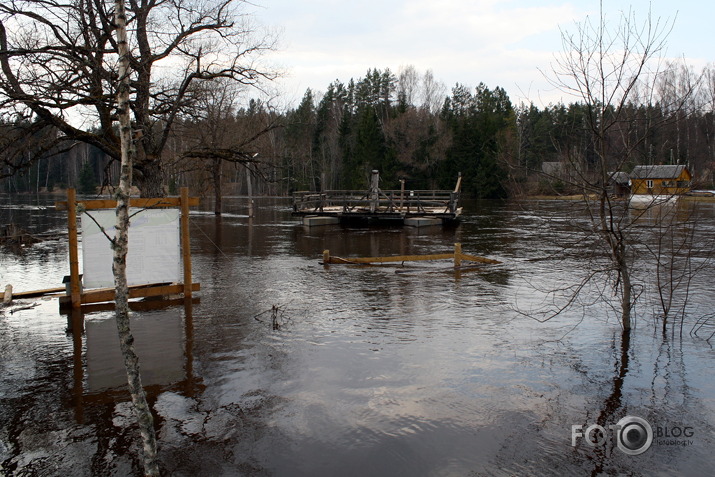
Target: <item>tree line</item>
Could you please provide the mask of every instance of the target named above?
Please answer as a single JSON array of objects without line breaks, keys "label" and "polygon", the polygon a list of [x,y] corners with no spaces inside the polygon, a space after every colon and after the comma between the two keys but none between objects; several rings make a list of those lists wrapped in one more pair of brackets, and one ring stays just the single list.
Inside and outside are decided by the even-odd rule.
[{"label": "tree line", "polygon": [[[257,194],[287,195],[296,190],[365,189],[370,169],[380,170],[383,189],[396,188],[404,178],[411,189],[450,189],[460,172],[464,175],[463,190],[473,197],[498,198],[528,194],[556,194],[577,192],[563,175],[587,171],[597,162],[587,120],[594,112],[593,105],[577,102],[539,107],[534,104],[514,105],[502,87],[490,88],[481,82],[475,89],[457,83],[448,94],[444,85],[436,81],[431,70],[422,74],[407,66],[395,74],[388,69],[369,69],[362,78],[331,82],[321,94],[308,89],[297,106],[279,112],[269,101],[254,99],[240,107],[245,88],[220,80],[196,93],[194,111],[177,118],[161,155],[163,192],[174,194],[178,185],[191,185],[198,193],[223,195],[246,193],[246,174],[257,177],[253,186]],[[643,138],[636,147],[621,151],[612,147],[610,155],[628,154],[613,161],[631,168],[638,164],[688,164],[699,187],[712,187],[715,152],[715,68],[709,67],[697,75],[690,69],[673,65],[663,72],[655,90],[633,98],[619,114],[628,116],[608,131],[606,140],[616,145],[625,134]],[[116,183],[118,170],[112,157],[94,144],[76,141],[62,148],[48,149],[48,131],[15,141],[25,125],[3,121],[1,126],[4,157],[4,192],[38,191],[73,186],[87,193]],[[545,163],[562,164],[559,174],[546,173]],[[616,109],[605,107],[604,115],[614,114]]]},{"label": "tree line", "polygon": [[[514,104],[501,86],[455,84],[449,91],[430,71],[420,72],[409,65],[394,73],[389,69],[370,68],[363,77],[332,81],[323,91],[307,90],[297,107],[277,108],[281,97],[268,86],[280,75],[263,59],[275,46],[275,37],[252,24],[246,3],[238,0],[171,0],[164,2],[130,2],[127,7],[133,144],[136,148],[133,182],[144,197],[175,193],[177,185],[190,185],[193,193],[221,195],[246,193],[249,180],[257,194],[286,195],[296,190],[365,189],[370,169],[380,170],[384,188],[393,188],[403,178],[411,189],[452,188],[459,172],[463,173],[463,192],[476,197],[497,198],[528,194],[581,192],[573,176],[588,174],[600,163],[591,125],[610,124],[603,134],[611,164],[627,168],[637,164],[688,163],[698,183],[708,187],[713,183],[715,68],[711,65],[700,72],[676,62],[653,71],[624,71],[618,82],[629,85],[625,105],[618,97],[604,96],[585,100],[569,83],[554,85],[564,93],[575,93],[574,102],[545,105]],[[0,4],[0,189],[7,192],[34,191],[73,186],[88,191],[117,184],[120,153],[116,92],[118,75],[113,4],[86,0],[68,3],[26,0]]]}]

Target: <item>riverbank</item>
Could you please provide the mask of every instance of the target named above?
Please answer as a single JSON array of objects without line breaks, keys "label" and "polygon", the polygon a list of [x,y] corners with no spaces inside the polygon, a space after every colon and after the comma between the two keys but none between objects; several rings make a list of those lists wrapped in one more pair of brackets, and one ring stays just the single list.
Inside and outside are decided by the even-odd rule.
[{"label": "riverbank", "polygon": [[[551,200],[574,201],[580,201],[588,199],[593,200],[598,200],[597,195],[591,195],[576,194],[572,195],[534,195],[525,197],[526,200]],[[715,202],[715,195],[680,195],[677,200],[691,202]],[[614,199],[618,201],[625,201],[626,199],[622,197]]]}]

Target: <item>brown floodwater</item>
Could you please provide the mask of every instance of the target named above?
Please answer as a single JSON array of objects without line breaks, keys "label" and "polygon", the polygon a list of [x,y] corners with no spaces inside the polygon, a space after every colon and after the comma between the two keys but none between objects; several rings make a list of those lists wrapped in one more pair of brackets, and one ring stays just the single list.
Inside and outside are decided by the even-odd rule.
[{"label": "brown floodwater", "polygon": [[[715,230],[715,204],[681,204],[672,213],[697,217],[690,253],[694,278],[676,290],[673,311],[686,299],[684,321],[662,335],[653,262],[655,216],[648,212],[635,223],[640,235],[635,247],[634,281],[640,294],[635,311],[635,330],[622,336],[611,291],[599,274],[563,314],[544,323],[537,321],[547,307],[559,307],[568,297],[568,290],[603,261],[593,254],[598,245],[589,237],[587,219],[579,205],[566,201],[468,202],[459,227],[385,228],[302,227],[292,216],[286,199],[256,199],[256,218],[248,219],[245,198],[224,198],[224,217],[215,218],[207,201],[190,215],[194,281],[202,283],[198,301],[156,309],[146,302],[131,314],[133,331],[157,431],[161,469],[168,475],[387,476],[548,475],[710,475],[715,464],[715,352],[707,339],[715,330],[713,285],[715,271],[709,261]],[[141,447],[124,381],[111,310],[83,314],[84,333],[67,331],[72,318],[59,313],[57,298],[23,299],[0,312],[0,473],[7,475],[141,475]],[[64,215],[51,207],[54,196],[0,196],[0,224],[15,223],[35,234],[49,234],[41,243],[0,250],[0,286],[11,283],[16,291],[57,287],[69,270]],[[442,253],[451,251],[457,241],[466,253],[490,257],[504,262],[460,273],[442,273],[449,263],[409,263],[375,267],[320,264],[323,250],[342,257]],[[641,417],[651,425],[652,444],[638,456],[622,451],[612,439],[619,432],[608,428],[627,416]],[[589,446],[579,434],[598,424],[608,433],[602,446]]]}]

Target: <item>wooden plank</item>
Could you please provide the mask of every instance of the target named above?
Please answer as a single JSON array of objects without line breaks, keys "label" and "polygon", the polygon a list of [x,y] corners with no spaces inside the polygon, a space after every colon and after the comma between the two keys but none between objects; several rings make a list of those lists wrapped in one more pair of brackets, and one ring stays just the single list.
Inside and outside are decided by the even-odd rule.
[{"label": "wooden plank", "polygon": [[[181,294],[184,288],[184,284],[171,284],[167,285],[142,285],[129,288],[129,298],[139,298]],[[81,296],[81,300],[82,304],[105,302],[114,300],[115,292],[114,288],[104,288],[102,289],[85,291]],[[200,291],[200,283],[192,283],[192,291]],[[67,297],[60,297],[61,303],[67,303]]]},{"label": "wooden plank", "polygon": [[[184,284],[173,284],[175,285],[152,286],[147,287],[145,286],[129,289],[129,299],[156,296],[173,295],[182,293],[184,289]],[[93,303],[105,301],[113,301],[115,296],[115,289],[104,289],[101,290],[85,292],[82,297],[82,303]],[[191,290],[200,291],[200,283],[194,283]]]},{"label": "wooden plank", "polygon": [[351,263],[356,264],[363,263],[384,263],[408,261],[438,260],[443,259],[453,259],[454,255],[452,252],[447,254],[419,255],[410,255],[386,257],[367,257],[345,258],[330,256],[329,259],[329,263]]},{"label": "wooden plank", "polygon": [[[181,207],[181,197],[166,197],[164,198],[130,198],[129,207],[144,208]],[[111,209],[116,208],[116,200],[108,199],[94,199],[90,200],[81,200],[76,203],[82,204],[86,210],[101,209]],[[55,201],[55,208],[58,210],[67,210],[67,201]],[[188,197],[188,206],[199,206],[199,197]]]},{"label": "wooden plank", "polygon": [[57,288],[52,288],[22,292],[18,292],[13,294],[14,298],[32,298],[39,297],[50,294],[62,293],[66,292],[66,287],[55,287]]},{"label": "wooden plank", "polygon": [[461,253],[462,260],[466,260],[476,262],[491,264],[499,264],[503,262],[501,262],[496,260],[483,257],[466,254]]}]

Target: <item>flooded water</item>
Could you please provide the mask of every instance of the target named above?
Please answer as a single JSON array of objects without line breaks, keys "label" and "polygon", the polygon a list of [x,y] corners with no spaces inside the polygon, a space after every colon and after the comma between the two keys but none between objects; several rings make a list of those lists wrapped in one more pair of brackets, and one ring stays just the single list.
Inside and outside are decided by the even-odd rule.
[{"label": "flooded water", "polygon": [[[690,331],[713,314],[713,267],[701,268],[688,287],[689,307],[681,332],[660,334],[652,273],[647,261],[637,269],[635,281],[641,288],[635,331],[623,337],[604,281],[593,282],[566,313],[544,323],[535,320],[557,290],[577,283],[599,259],[588,260],[594,245],[580,227],[588,222],[577,206],[570,202],[466,203],[463,223],[454,229],[303,227],[291,215],[286,199],[257,199],[257,217],[246,218],[246,199],[226,198],[224,216],[216,219],[207,203],[191,214],[191,246],[194,280],[201,283],[200,302],[157,309],[146,303],[132,313],[132,326],[157,430],[161,468],[168,475],[386,476],[549,475],[710,475],[715,464],[715,351],[706,339],[715,329],[706,322],[695,337]],[[68,317],[58,312],[57,298],[21,300],[0,314],[0,468],[5,475],[141,475],[140,445],[126,391],[111,310],[84,314],[84,334],[67,332]],[[66,235],[0,254],[0,286],[11,282],[16,291],[57,287],[68,270]],[[504,262],[457,274],[441,272],[449,263],[367,267],[320,264],[325,248],[338,257],[447,253],[459,241],[465,253],[490,257]],[[65,215],[47,207],[54,199],[1,196],[0,224],[14,222],[34,233],[65,234]],[[652,428],[653,443],[643,454],[629,455],[609,440],[602,446],[590,446],[577,434],[596,424],[606,429],[628,415],[645,419]],[[715,203],[692,205],[698,218],[692,263],[706,264],[715,230]],[[653,218],[643,217],[639,253],[647,254]]]}]

